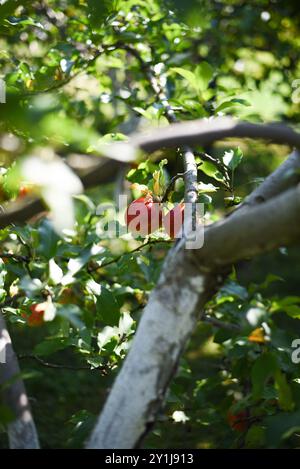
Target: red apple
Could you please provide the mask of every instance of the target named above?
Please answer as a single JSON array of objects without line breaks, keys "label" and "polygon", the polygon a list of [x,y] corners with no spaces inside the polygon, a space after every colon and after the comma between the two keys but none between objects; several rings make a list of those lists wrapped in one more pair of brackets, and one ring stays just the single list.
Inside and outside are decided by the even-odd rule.
[{"label": "red apple", "polygon": [[18,196],[19,198],[23,198],[25,197],[30,193],[30,189],[26,186],[20,186]]},{"label": "red apple", "polygon": [[163,218],[163,225],[165,230],[172,239],[176,238],[178,236],[183,224],[184,220],[184,205],[185,204],[181,203],[177,205],[166,214]]},{"label": "red apple", "polygon": [[28,308],[31,312],[31,314],[25,313],[22,314],[22,317],[24,317],[30,327],[35,327],[40,326],[43,324],[44,320],[44,314],[47,307],[47,303],[45,302],[43,303],[33,304]]},{"label": "red apple", "polygon": [[162,213],[161,204],[154,202],[152,195],[146,195],[148,196],[141,197],[133,201],[128,207],[125,216],[125,221],[129,231],[137,236],[146,236],[150,234],[160,228],[162,223]]},{"label": "red apple", "polygon": [[227,415],[227,420],[231,428],[236,431],[243,433],[244,432],[248,429],[248,414],[246,410],[244,410],[234,413],[230,411],[229,411]]}]

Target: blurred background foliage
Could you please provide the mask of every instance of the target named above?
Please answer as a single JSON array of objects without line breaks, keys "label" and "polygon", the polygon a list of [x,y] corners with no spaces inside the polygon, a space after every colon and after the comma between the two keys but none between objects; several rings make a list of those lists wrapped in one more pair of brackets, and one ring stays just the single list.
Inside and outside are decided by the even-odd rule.
[{"label": "blurred background foliage", "polygon": [[[284,121],[299,129],[299,44],[299,2],[276,0],[269,1],[147,0],[106,1],[88,0],[21,2],[6,0],[0,2],[0,77],[6,85],[6,103],[0,103],[1,202],[3,206],[31,195],[41,195],[52,211],[58,210],[65,179],[60,184],[56,202],[52,201],[56,188],[52,178],[60,180],[65,163],[76,161],[79,175],[101,158],[104,143],[126,139],[131,132],[167,124],[163,106],[153,91],[148,72],[154,74],[166,92],[179,120],[229,115],[256,122]],[[144,305],[157,280],[162,263],[171,242],[165,237],[154,234],[153,243],[146,246],[127,235],[116,240],[107,238],[100,226],[99,204],[111,204],[121,191],[131,193],[124,177],[128,171],[130,182],[149,183],[160,159],[167,158],[168,162],[164,169],[167,179],[183,171],[180,152],[163,150],[151,155],[151,162],[120,167],[106,183],[74,197],[75,228],[58,234],[47,217],[37,217],[24,226],[12,225],[0,231],[1,252],[11,254],[0,265],[0,304],[8,322],[31,401],[42,444],[45,448],[82,447],[125,356]],[[291,361],[292,341],[300,337],[299,248],[282,248],[278,251],[234,266],[231,277],[206,308],[206,321],[200,323],[191,340],[156,426],[145,441],[145,447],[237,448],[300,447],[300,385],[299,366]],[[198,199],[205,203],[207,222],[216,220],[242,199],[289,154],[290,148],[266,143],[234,140],[219,142],[212,148],[197,147],[200,183],[213,185],[200,191]],[[24,170],[24,163],[36,155],[43,158],[45,150],[60,162],[50,180],[43,176],[51,172],[31,165],[31,173]],[[30,327],[26,318],[30,307],[45,302],[52,303],[52,314],[38,327]],[[9,417],[4,406],[0,404],[1,446],[7,447],[5,430]],[[181,200],[183,187],[179,180],[172,201]],[[201,156],[204,152],[212,156],[216,163],[206,163]]]}]

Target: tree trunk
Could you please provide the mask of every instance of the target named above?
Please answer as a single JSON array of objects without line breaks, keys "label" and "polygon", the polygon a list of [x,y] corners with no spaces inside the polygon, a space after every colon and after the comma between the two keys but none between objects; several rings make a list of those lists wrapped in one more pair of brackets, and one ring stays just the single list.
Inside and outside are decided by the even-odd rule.
[{"label": "tree trunk", "polygon": [[0,315],[0,345],[1,349],[0,374],[0,385],[3,389],[2,393],[4,406],[5,404],[16,418],[8,425],[9,448],[13,449],[39,449],[39,442],[29,403],[24,384],[20,376],[20,370],[17,358],[11,344],[11,339],[1,312]]}]

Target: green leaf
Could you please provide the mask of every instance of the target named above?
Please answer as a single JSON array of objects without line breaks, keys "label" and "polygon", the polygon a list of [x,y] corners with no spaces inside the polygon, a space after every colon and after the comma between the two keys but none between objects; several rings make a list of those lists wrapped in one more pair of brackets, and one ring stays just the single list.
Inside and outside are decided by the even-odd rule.
[{"label": "green leaf", "polygon": [[253,448],[253,449],[257,448],[261,448],[264,446],[265,442],[265,435],[266,431],[265,428],[260,425],[253,425],[246,434],[245,443],[246,448]]},{"label": "green leaf", "polygon": [[217,344],[221,344],[231,338],[237,335],[238,331],[237,332],[230,330],[224,329],[220,329],[215,333],[213,341]]},{"label": "green leaf", "polygon": [[[3,24],[8,16],[13,14],[18,7],[20,6],[20,2],[17,0],[7,0],[4,4],[0,5],[0,24]],[[22,2],[22,6],[25,7],[25,5],[31,2],[28,0],[23,0]]]},{"label": "green leaf", "polygon": [[183,68],[177,67],[173,67],[175,68],[171,68],[171,72],[172,71],[178,74],[187,80],[193,88],[197,91],[199,90],[197,83],[197,79],[196,75],[192,72]]},{"label": "green leaf", "polygon": [[219,188],[215,186],[212,184],[206,184],[202,182],[199,182],[197,187],[198,191],[198,193],[203,193],[201,192],[207,193],[216,192]]},{"label": "green leaf", "polygon": [[282,410],[287,411],[291,411],[293,410],[295,405],[293,399],[291,388],[287,382],[285,374],[284,374],[278,369],[275,374],[274,376],[275,380],[275,387],[277,388],[279,397],[279,404]]},{"label": "green leaf", "polygon": [[248,292],[246,288],[234,282],[228,282],[221,288],[220,293],[222,295],[231,295],[238,298],[242,300],[245,300],[249,297]]},{"label": "green leaf", "polygon": [[97,338],[97,344],[99,348],[100,352],[104,349],[107,344],[109,344],[113,339],[117,344],[119,340],[119,334],[118,329],[117,327],[105,326],[102,331],[98,333]]},{"label": "green leaf", "polygon": [[112,4],[115,3],[108,0],[101,0],[103,1],[95,0],[88,0],[88,4],[89,20],[91,25],[96,28],[100,28],[112,9]]},{"label": "green leaf", "polygon": [[234,171],[241,162],[243,157],[243,153],[239,146],[238,148],[229,151],[225,153],[223,157],[223,161],[226,166],[233,171]]},{"label": "green leaf", "polygon": [[283,309],[284,307],[296,304],[300,304],[300,296],[287,296],[277,301],[276,303],[279,308]]},{"label": "green leaf", "polygon": [[76,305],[74,304],[68,304],[64,305],[59,305],[57,309],[57,315],[65,318],[74,326],[79,329],[82,329],[84,326],[84,324],[80,318],[80,317],[82,313],[81,309]]},{"label": "green leaf", "polygon": [[208,176],[216,180],[216,181],[223,182],[224,180],[224,178],[222,174],[213,163],[209,162],[204,162],[198,166],[198,169]]},{"label": "green leaf", "polygon": [[196,68],[195,74],[197,82],[197,85],[200,90],[200,91],[204,91],[208,88],[209,82],[210,82],[212,78],[214,73],[214,69],[212,67],[208,62],[204,61],[203,60]]},{"label": "green leaf", "polygon": [[14,163],[8,168],[3,181],[3,185],[5,189],[9,194],[13,195],[17,195],[22,180],[22,176],[20,164]]},{"label": "green leaf", "polygon": [[212,202],[212,197],[207,194],[201,193],[198,198],[198,202],[200,203],[207,204],[211,204]]},{"label": "green leaf", "polygon": [[38,229],[39,237],[39,245],[37,249],[37,252],[45,257],[49,260],[55,256],[59,239],[59,237],[54,230],[51,223],[46,219],[41,223]]},{"label": "green leaf", "polygon": [[104,323],[110,326],[114,326],[118,325],[120,317],[120,309],[118,304],[112,292],[105,287],[101,286],[101,292],[97,299],[96,305],[97,311]]},{"label": "green leaf", "polygon": [[35,22],[32,18],[24,17],[13,17],[11,16],[5,21],[11,25],[15,26],[18,25],[26,26],[30,25],[38,27],[42,27],[43,26],[39,23],[35,23]]},{"label": "green leaf", "polygon": [[96,422],[96,416],[92,414],[86,410],[81,410],[72,416],[69,422],[72,426],[71,434],[68,443],[68,447],[75,448],[77,449],[83,447],[85,440],[87,440],[88,436],[91,432]]},{"label": "green leaf", "polygon": [[50,355],[60,350],[64,350],[67,346],[71,345],[70,340],[71,339],[63,338],[49,338],[51,339],[47,339],[35,346],[34,350],[34,354],[42,356],[45,356]]},{"label": "green leaf", "polygon": [[272,283],[279,281],[283,282],[284,280],[283,278],[277,275],[273,274],[268,274],[264,282],[260,284],[260,289],[265,289],[269,287]]},{"label": "green leaf", "polygon": [[28,275],[25,275],[21,278],[20,283],[20,288],[26,292],[27,297],[33,297],[38,294],[39,294],[42,288],[43,288],[43,284],[39,278],[32,278]]},{"label": "green leaf", "polygon": [[222,111],[227,108],[230,107],[237,105],[237,104],[247,106],[251,106],[251,105],[247,100],[241,99],[230,99],[232,100],[222,102],[215,110],[215,113]]},{"label": "green leaf", "polygon": [[291,317],[296,319],[300,319],[300,307],[299,305],[300,301],[300,297],[296,296],[288,296],[274,301],[273,300],[271,310],[272,312],[283,311]]},{"label": "green leaf", "polygon": [[85,194],[81,194],[73,196],[74,198],[75,199],[81,201],[91,212],[95,211],[96,207],[92,200]]},{"label": "green leaf", "polygon": [[300,317],[300,306],[296,305],[289,305],[291,306],[286,306],[284,307],[284,311],[291,317],[297,319],[299,319]]},{"label": "green leaf", "polygon": [[93,244],[83,249],[80,255],[76,258],[70,259],[68,263],[68,271],[66,275],[62,278],[61,283],[64,285],[66,285],[73,282],[75,276],[89,261],[93,257],[95,257],[104,252],[105,250],[103,247],[95,244]]},{"label": "green leaf", "polygon": [[183,68],[177,67],[172,68],[171,70],[186,79],[194,90],[200,95],[208,88],[208,85],[213,75],[213,68],[207,62],[203,61],[202,63],[197,66],[195,72],[190,71]]},{"label": "green leaf", "polygon": [[55,259],[50,259],[49,264],[49,279],[51,280],[54,285],[58,285],[61,281],[63,277],[63,272],[61,268],[60,268],[54,260]]},{"label": "green leaf", "polygon": [[251,375],[253,390],[253,398],[256,400],[261,398],[263,394],[265,384],[269,378],[275,374],[279,370],[278,365],[276,357],[270,352],[265,352],[256,360],[252,368]]},{"label": "green leaf", "polygon": [[1,431],[5,431],[4,427],[3,429],[2,427],[1,429],[2,425],[6,425],[15,420],[15,415],[11,409],[9,407],[2,404],[0,404],[0,428]]},{"label": "green leaf", "polygon": [[272,416],[267,417],[263,420],[263,424],[267,426],[266,434],[267,442],[267,446],[275,448],[279,446],[281,441],[290,437],[294,432],[299,432],[300,428],[300,412],[298,411],[293,413],[284,413],[282,412]]},{"label": "green leaf", "polygon": [[118,328],[120,336],[126,336],[130,335],[133,331],[132,329],[135,322],[134,321],[128,312],[124,312],[121,316],[119,320],[119,326]]}]

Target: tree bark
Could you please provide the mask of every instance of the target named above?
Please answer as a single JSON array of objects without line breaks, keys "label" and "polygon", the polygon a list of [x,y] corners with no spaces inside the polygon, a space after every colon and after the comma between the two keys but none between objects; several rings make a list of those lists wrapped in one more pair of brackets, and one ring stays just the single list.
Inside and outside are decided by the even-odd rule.
[{"label": "tree bark", "polygon": [[28,399],[23,381],[20,377],[20,370],[17,358],[12,347],[10,336],[3,317],[0,312],[0,344],[1,348],[0,375],[0,384],[2,391],[3,402],[9,409],[16,418],[8,425],[9,448],[13,449],[39,449],[39,442],[36,429],[32,415]]},{"label": "tree bark", "polygon": [[274,196],[295,185],[300,181],[300,154],[298,150],[294,150],[276,170],[266,178],[264,182],[257,187],[244,201],[241,205],[243,208],[260,203],[262,203]]},{"label": "tree bark", "polygon": [[129,143],[147,152],[151,152],[164,147],[174,147],[198,144],[204,146],[209,145],[218,140],[230,137],[251,138],[259,138],[277,143],[283,143],[300,148],[300,134],[291,128],[283,124],[276,123],[270,124],[257,124],[241,121],[228,117],[219,117],[211,120],[205,119],[175,123],[166,127],[159,128],[154,131],[133,135]]},{"label": "tree bark", "polygon": [[176,252],[172,251],[168,257],[166,264],[157,286],[151,295],[142,317],[131,349],[121,371],[118,376],[96,427],[88,444],[88,448],[132,448],[137,446],[155,420],[157,412],[160,407],[169,382],[176,370],[178,361],[188,339],[198,319],[198,313],[215,290],[216,278],[209,273],[203,273],[185,256],[185,252],[181,248]]}]

